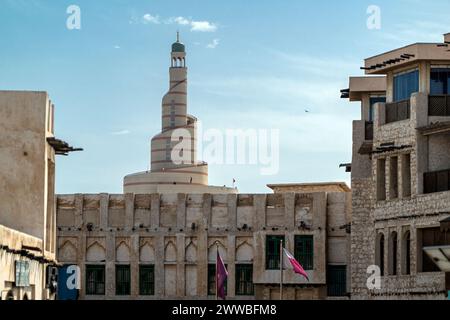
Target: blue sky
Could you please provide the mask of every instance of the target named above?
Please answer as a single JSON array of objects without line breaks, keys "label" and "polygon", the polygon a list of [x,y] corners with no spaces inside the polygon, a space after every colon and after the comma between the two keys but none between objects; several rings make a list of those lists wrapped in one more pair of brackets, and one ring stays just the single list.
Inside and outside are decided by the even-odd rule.
[{"label": "blue sky", "polygon": [[[359,118],[359,105],[339,99],[339,90],[348,86],[348,76],[362,74],[359,69],[364,58],[414,42],[440,42],[443,33],[450,32],[450,3],[444,0],[352,1],[270,1],[266,0],[252,1],[191,1],[58,0],[0,0],[0,90],[47,90],[56,106],[56,136],[86,150],[57,160],[57,193],[122,193],[122,179],[125,174],[146,170],[149,162],[150,138],[160,131],[161,98],[167,90],[170,45],[174,41],[176,30],[180,30],[182,41],[186,44],[189,86],[188,104],[189,112],[201,119],[205,128],[280,129],[280,172],[271,176],[262,176],[257,165],[211,165],[209,169],[210,185],[230,185],[234,177],[241,192],[268,192],[267,183],[331,181],[349,181],[349,175],[337,165],[351,161],[351,120]],[[73,3],[81,8],[81,30],[66,29],[67,7]],[[381,10],[381,30],[369,30],[366,26],[368,5],[378,5]]]}]

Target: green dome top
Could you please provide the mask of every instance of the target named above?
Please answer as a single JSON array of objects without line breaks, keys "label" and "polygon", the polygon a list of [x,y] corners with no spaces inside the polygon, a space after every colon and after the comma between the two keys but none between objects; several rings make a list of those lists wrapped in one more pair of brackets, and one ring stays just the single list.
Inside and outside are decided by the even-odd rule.
[{"label": "green dome top", "polygon": [[177,30],[177,38],[176,42],[172,44],[172,52],[185,52],[185,48],[184,44],[180,42],[179,37],[179,33]]},{"label": "green dome top", "polygon": [[172,52],[185,52],[185,45],[183,43],[176,41],[178,42],[173,43],[172,46]]}]

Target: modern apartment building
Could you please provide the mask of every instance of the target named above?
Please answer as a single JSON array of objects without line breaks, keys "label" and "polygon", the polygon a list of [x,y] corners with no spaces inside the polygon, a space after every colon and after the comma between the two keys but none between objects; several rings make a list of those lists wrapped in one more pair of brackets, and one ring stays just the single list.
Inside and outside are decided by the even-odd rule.
[{"label": "modern apartment building", "polygon": [[[361,103],[361,120],[353,121],[353,154],[351,168],[352,193],[351,278],[353,298],[380,299],[444,299],[450,289],[450,235],[449,231],[450,201],[450,34],[445,34],[443,43],[416,43],[366,59],[363,68],[367,76],[350,78],[349,89],[342,90],[342,97]],[[381,275],[379,286],[374,276]]]}]

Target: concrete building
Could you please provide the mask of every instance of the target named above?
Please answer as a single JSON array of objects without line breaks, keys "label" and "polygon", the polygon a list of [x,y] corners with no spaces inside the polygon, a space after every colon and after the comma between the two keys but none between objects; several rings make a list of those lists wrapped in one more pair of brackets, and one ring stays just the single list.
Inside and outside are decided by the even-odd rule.
[{"label": "concrete building", "polygon": [[122,195],[102,194],[91,194],[59,195],[57,199],[58,259],[61,264],[80,266],[82,285],[79,299],[213,299],[215,294],[215,266],[217,245],[229,272],[227,287],[227,299],[279,299],[279,241],[284,240],[285,246],[302,263],[310,278],[309,282],[288,270],[283,273],[284,299],[306,299],[345,298],[350,289],[349,268],[349,226],[351,211],[351,195],[349,191],[329,192],[311,192],[264,194],[127,194]]},{"label": "concrete building", "polygon": [[75,150],[54,137],[54,107],[46,92],[0,91],[0,282],[0,299],[48,299],[53,297],[50,280],[46,275],[47,266],[55,265],[56,243],[55,183],[55,154],[63,154]]},{"label": "concrete building", "polygon": [[[342,91],[343,97],[361,103],[361,120],[353,121],[353,155],[351,167],[352,199],[351,271],[352,297],[356,299],[444,299],[450,289],[450,235],[447,221],[450,213],[450,53],[448,49],[450,34],[445,34],[443,43],[417,43],[366,59],[364,68],[367,77],[350,77],[349,89]],[[369,275],[367,268],[372,265],[378,266],[381,277],[381,287],[367,285]]]},{"label": "concrete building", "polygon": [[124,176],[124,193],[238,193],[235,188],[208,186],[208,166],[206,162],[197,160],[197,118],[187,113],[187,73],[185,45],[180,42],[177,32],[177,41],[172,44],[169,88],[162,100],[161,132],[151,139],[151,171],[137,173]]}]

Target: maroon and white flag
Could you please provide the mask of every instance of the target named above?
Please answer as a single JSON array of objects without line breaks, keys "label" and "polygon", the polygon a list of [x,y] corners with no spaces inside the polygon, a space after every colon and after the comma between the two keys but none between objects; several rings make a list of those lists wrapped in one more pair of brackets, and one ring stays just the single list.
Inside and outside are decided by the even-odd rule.
[{"label": "maroon and white flag", "polygon": [[309,281],[308,275],[301,265],[294,257],[290,252],[283,248],[283,250],[284,254],[287,259],[283,259],[284,261],[284,265],[287,269],[291,269],[292,270],[296,273],[301,275],[307,279]]},{"label": "maroon and white flag", "polygon": [[226,297],[225,292],[225,285],[227,280],[228,274],[228,272],[221,257],[220,256],[219,252],[217,249],[216,270],[216,298],[219,297],[225,300]]}]

